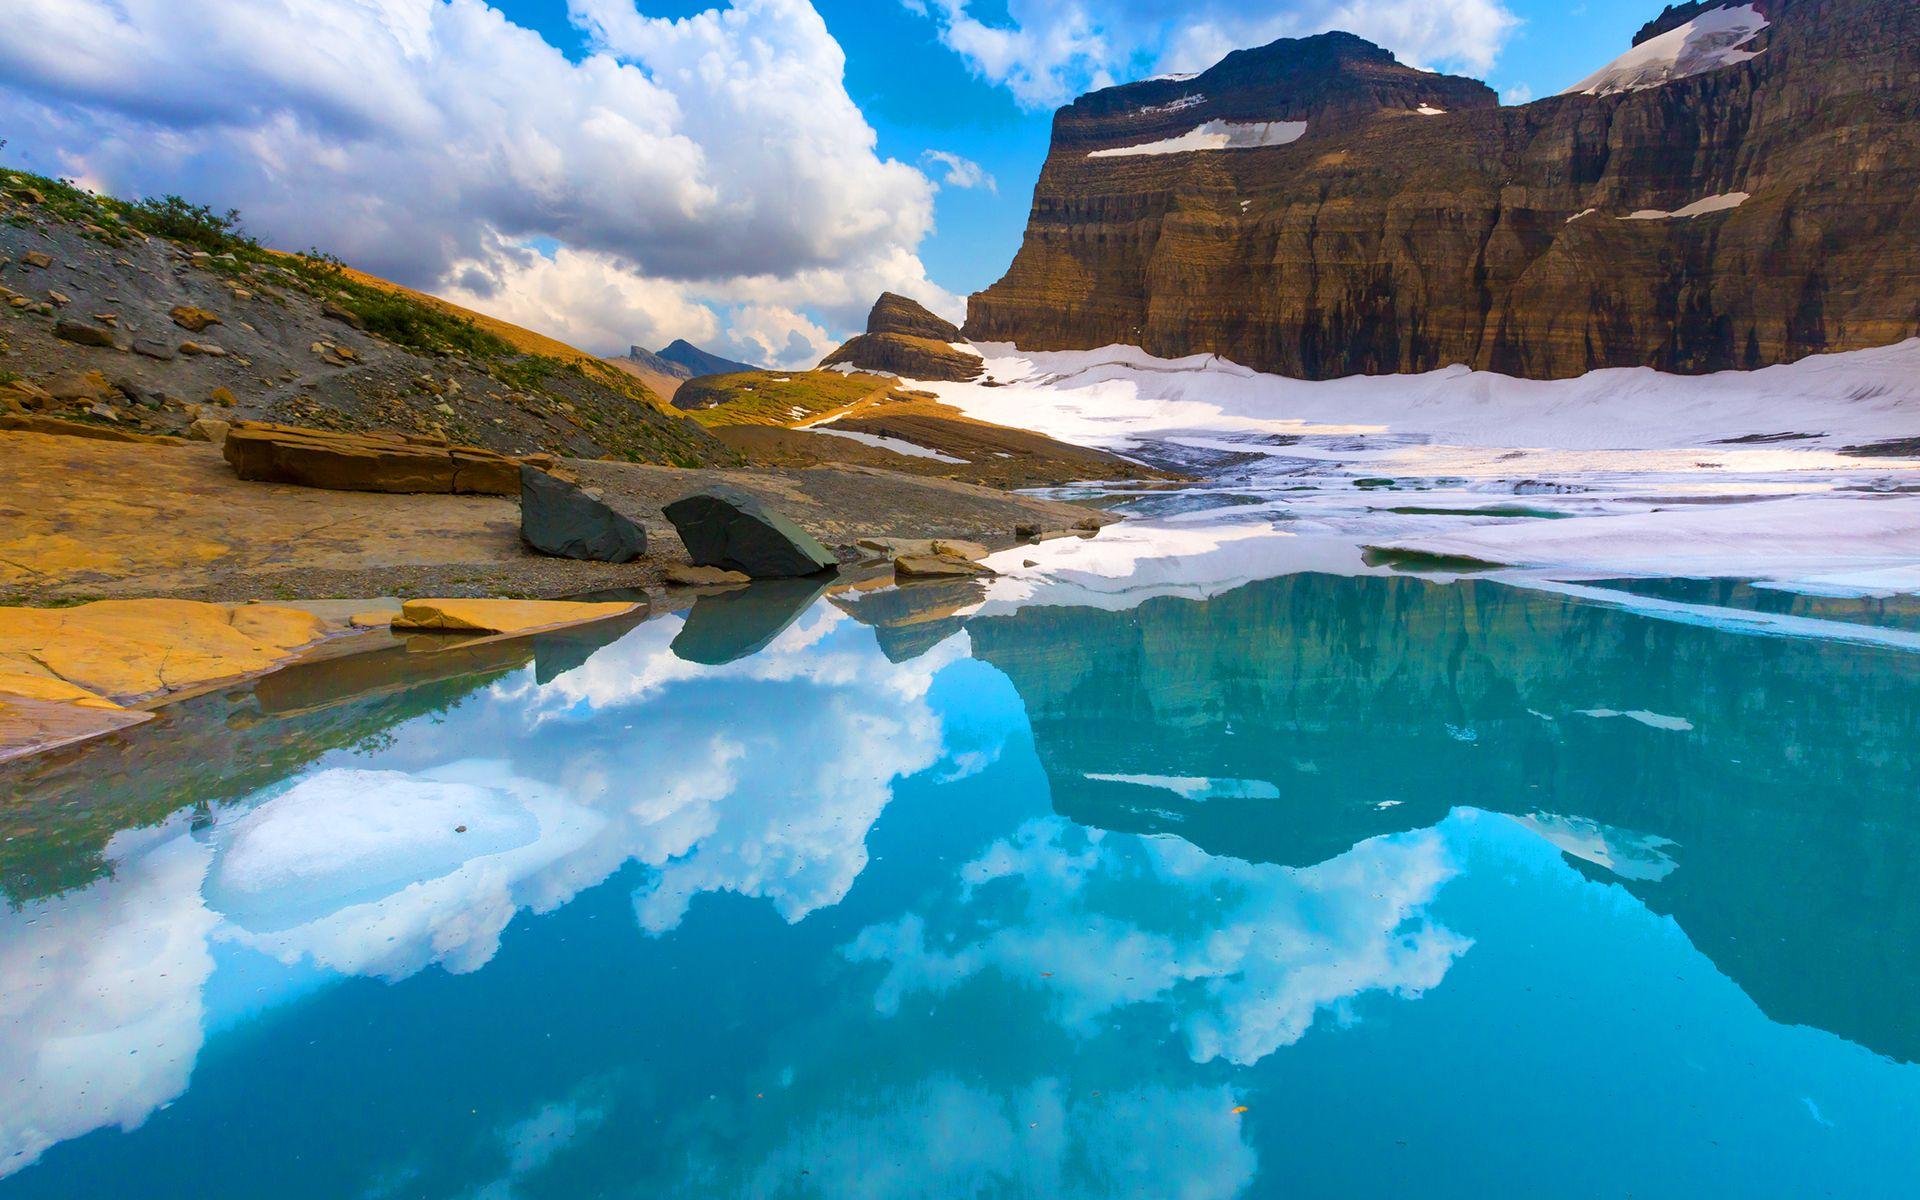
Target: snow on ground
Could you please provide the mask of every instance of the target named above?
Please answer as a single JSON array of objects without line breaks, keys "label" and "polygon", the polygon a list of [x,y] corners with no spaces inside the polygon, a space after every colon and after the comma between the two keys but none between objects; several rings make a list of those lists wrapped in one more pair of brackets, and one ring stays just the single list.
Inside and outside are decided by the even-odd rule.
[{"label": "snow on ground", "polygon": [[848,439],[908,456],[929,459],[951,464],[966,464],[969,460],[952,456],[928,447],[902,439],[856,431],[833,428],[824,423],[803,427],[808,432]]},{"label": "snow on ground", "polygon": [[1180,136],[1137,145],[1109,148],[1090,152],[1088,158],[1167,155],[1192,152],[1247,149],[1290,144],[1304,136],[1308,127],[1305,121],[1286,121],[1239,123],[1212,120]]},{"label": "snow on ground", "polygon": [[1571,88],[1567,94],[1604,95],[1657,88],[1675,80],[1746,62],[1758,56],[1758,52],[1745,48],[1769,23],[1753,4],[1714,9],[1677,28],[1645,42]]},{"label": "snow on ground", "polygon": [[1644,369],[1600,371],[1572,381],[1526,381],[1457,367],[1425,374],[1312,382],[1261,374],[1210,355],[1162,361],[1133,348],[1026,354],[1004,345],[979,345],[995,385],[929,383],[924,386],[969,415],[1178,468],[1202,481],[1180,490],[1147,483],[1055,489],[1061,498],[1099,500],[1134,518],[1091,542],[1049,543],[1000,556],[987,608],[1058,602],[1129,608],[1147,594],[1204,596],[1289,570],[1371,571],[1369,547],[1512,565],[1531,579],[1581,579],[1603,574],[1738,575],[1798,589],[1848,595],[1920,590],[1920,459],[1843,454],[1846,448],[1920,436],[1920,340],[1875,350],[1817,357],[1759,371],[1679,378]]}]

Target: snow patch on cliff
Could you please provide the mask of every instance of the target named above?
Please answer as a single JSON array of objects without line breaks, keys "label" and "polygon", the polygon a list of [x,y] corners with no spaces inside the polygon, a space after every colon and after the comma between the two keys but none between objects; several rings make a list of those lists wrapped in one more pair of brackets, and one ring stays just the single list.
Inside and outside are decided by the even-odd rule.
[{"label": "snow patch on cliff", "polygon": [[1749,61],[1759,54],[1744,47],[1770,23],[1752,4],[1714,9],[1677,28],[1645,42],[1571,88],[1565,94],[1605,95],[1656,88],[1677,80]]},{"label": "snow patch on cliff", "polygon": [[1674,211],[1650,210],[1639,210],[1621,218],[1628,220],[1663,220],[1690,219],[1740,208],[1750,197],[1750,193],[1734,192],[1707,197]]},{"label": "snow patch on cliff", "polygon": [[1307,133],[1308,123],[1304,121],[1286,121],[1239,123],[1212,120],[1180,136],[1137,145],[1109,148],[1090,152],[1088,158],[1167,155],[1193,152],[1249,149],[1285,145],[1297,141]]}]

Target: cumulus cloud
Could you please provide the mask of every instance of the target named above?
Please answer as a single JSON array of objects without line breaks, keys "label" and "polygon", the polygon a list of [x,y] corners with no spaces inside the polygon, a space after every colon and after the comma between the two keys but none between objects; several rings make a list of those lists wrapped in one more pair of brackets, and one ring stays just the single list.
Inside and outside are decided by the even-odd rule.
[{"label": "cumulus cloud", "polygon": [[[964,636],[908,664],[890,664],[869,630],[831,606],[818,607],[752,658],[716,668],[683,661],[670,648],[684,621],[668,617],[640,626],[575,669],[541,684],[529,670],[449,710],[395,727],[391,744],[365,759],[344,755],[216,814],[209,828],[190,830],[186,818],[114,838],[107,851],[114,873],[78,891],[0,912],[0,1178],[26,1167],[56,1143],[111,1124],[130,1129],[185,1091],[210,1020],[205,995],[218,947],[336,974],[401,980],[433,967],[459,974],[479,970],[499,952],[502,933],[520,913],[548,913],[635,861],[649,870],[632,897],[637,925],[653,936],[674,930],[696,895],[723,892],[760,899],[790,923],[842,900],[868,863],[866,840],[901,778],[949,764],[943,722],[927,696],[935,676],[966,654]],[[578,1107],[544,1112],[509,1130],[510,1168],[524,1174],[593,1115]],[[446,762],[448,746],[486,746],[498,759]],[[998,752],[975,736],[966,753]]]},{"label": "cumulus cloud", "polygon": [[[987,971],[1047,992],[1062,1026],[1091,1037],[1118,1008],[1162,1004],[1185,1035],[1192,1060],[1249,1066],[1304,1037],[1321,1011],[1339,1014],[1361,993],[1378,991],[1412,998],[1437,985],[1472,942],[1427,918],[1425,909],[1457,870],[1443,837],[1434,830],[1366,842],[1340,857],[1304,870],[1214,858],[1184,842],[1107,838],[1052,817],[1030,822],[963,868],[956,906],[929,918],[916,913],[863,930],[845,950],[849,960],[887,965],[874,1000],[878,1012],[895,1013],[911,994],[943,994]],[[1205,914],[1183,926],[1167,914]]]},{"label": "cumulus cloud", "polygon": [[960,189],[981,189],[997,193],[997,180],[977,162],[951,152],[936,150],[927,150],[921,155],[924,161],[944,168],[944,174],[940,181],[942,186]]},{"label": "cumulus cloud", "polygon": [[[844,89],[845,56],[807,0],[745,0],[679,20],[640,17],[630,0],[571,0],[568,10],[591,44],[578,62],[480,0],[13,0],[0,31],[0,122],[27,163],[118,193],[176,192],[243,210],[254,233],[285,247],[321,246],[374,273],[440,291],[603,352],[678,336],[711,338],[736,314],[751,326],[746,345],[762,345],[775,309],[809,313],[780,332],[776,358],[827,343],[820,328],[854,329],[876,293],[890,287],[955,303],[927,278],[917,247],[932,228],[934,184],[918,168],[878,154],[875,133]],[[544,241],[563,247],[557,255],[526,249]]]},{"label": "cumulus cloud", "polygon": [[157,829],[118,835],[107,849],[115,872],[77,892],[10,909],[0,905],[0,1179],[27,1166],[56,1143],[111,1124],[130,1130],[185,1091],[204,1036],[202,989],[214,970],[206,939],[216,920],[198,894],[209,852],[186,836],[180,820]]},{"label": "cumulus cloud", "polygon": [[936,20],[942,40],[986,80],[1006,86],[1023,106],[1054,107],[1082,93],[1146,74],[1200,72],[1231,50],[1340,28],[1378,42],[1415,65],[1485,73],[1519,22],[1502,0],[1282,0],[1257,7],[1234,0],[1193,0],[1177,5],[1157,0],[1007,0],[1004,23],[975,15],[971,0],[904,0],[906,7]]}]

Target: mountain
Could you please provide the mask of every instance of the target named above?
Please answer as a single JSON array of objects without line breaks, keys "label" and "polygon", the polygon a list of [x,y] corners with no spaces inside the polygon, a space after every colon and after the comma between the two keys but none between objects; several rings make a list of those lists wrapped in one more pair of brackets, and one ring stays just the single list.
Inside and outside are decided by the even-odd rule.
[{"label": "mountain", "polygon": [[843,368],[882,372],[918,380],[971,381],[984,373],[984,361],[978,354],[957,345],[962,331],[915,301],[891,292],[883,293],[871,311],[865,333],[850,340],[821,361],[822,369]]},{"label": "mountain", "polygon": [[707,352],[681,339],[673,342],[654,356],[684,370],[686,378],[764,370],[764,367],[729,359]]},{"label": "mountain", "polygon": [[1164,357],[1212,352],[1263,370],[1310,378],[1429,370],[1456,363],[1532,378],[1565,378],[1603,367],[1644,365],[1681,373],[1759,367],[1824,351],[1885,345],[1920,333],[1920,88],[1920,6],[1909,0],[1725,0],[1670,8],[1643,30],[1636,46],[1567,94],[1505,109],[1482,83],[1414,70],[1351,34],[1330,34],[1236,52],[1197,77],[1153,80],[1094,92],[1058,113],[1023,244],[1006,276],[970,301],[966,336],[1040,350],[1135,344]]}]

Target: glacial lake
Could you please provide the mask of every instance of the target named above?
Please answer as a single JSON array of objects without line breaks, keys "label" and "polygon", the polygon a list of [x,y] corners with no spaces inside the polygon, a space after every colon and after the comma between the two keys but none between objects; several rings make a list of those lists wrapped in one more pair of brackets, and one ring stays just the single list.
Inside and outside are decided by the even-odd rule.
[{"label": "glacial lake", "polygon": [[1783,636],[1664,610],[1496,581],[1304,572],[1199,595],[984,607],[967,584],[830,592],[788,584],[698,600],[691,611],[518,641],[407,649],[313,665],[173,707],[153,726],[0,773],[0,1198],[1172,1197],[1384,1196],[1897,1197],[1920,1194],[1920,656],[1911,611],[1825,601],[1800,616],[1856,636]]}]

